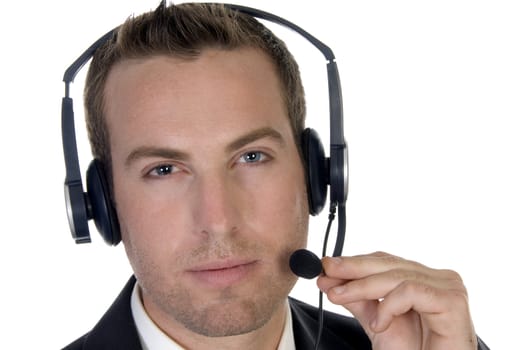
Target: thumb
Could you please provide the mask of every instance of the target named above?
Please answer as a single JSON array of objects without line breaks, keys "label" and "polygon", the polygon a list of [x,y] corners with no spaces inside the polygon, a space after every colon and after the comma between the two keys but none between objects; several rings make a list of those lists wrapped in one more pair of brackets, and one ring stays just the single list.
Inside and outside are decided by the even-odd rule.
[{"label": "thumb", "polygon": [[351,303],[341,305],[350,312],[358,321],[364,329],[371,340],[374,334],[370,324],[375,320],[377,312],[378,304],[379,302],[376,300],[369,300],[365,301],[359,301]]}]

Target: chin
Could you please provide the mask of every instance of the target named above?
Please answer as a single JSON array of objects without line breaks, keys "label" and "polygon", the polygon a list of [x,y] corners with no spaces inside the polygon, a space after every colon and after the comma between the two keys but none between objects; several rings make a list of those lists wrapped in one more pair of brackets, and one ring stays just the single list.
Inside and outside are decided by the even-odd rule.
[{"label": "chin", "polygon": [[250,333],[264,326],[276,311],[264,310],[261,309],[261,305],[254,302],[232,302],[221,305],[217,305],[209,307],[194,315],[191,320],[186,320],[185,327],[196,333],[209,337],[222,337],[233,336]]}]

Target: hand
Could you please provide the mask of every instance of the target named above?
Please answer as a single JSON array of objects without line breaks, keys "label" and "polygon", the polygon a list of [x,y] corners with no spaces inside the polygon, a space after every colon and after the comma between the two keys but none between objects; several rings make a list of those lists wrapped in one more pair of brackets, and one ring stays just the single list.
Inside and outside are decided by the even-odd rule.
[{"label": "hand", "polygon": [[318,278],[317,284],[332,303],[343,306],[355,316],[367,333],[375,350],[406,350],[410,349],[429,350],[477,350],[477,340],[470,316],[467,292],[460,276],[455,271],[432,269],[421,264],[381,252],[371,254],[351,257],[327,258],[322,259],[324,274]]}]

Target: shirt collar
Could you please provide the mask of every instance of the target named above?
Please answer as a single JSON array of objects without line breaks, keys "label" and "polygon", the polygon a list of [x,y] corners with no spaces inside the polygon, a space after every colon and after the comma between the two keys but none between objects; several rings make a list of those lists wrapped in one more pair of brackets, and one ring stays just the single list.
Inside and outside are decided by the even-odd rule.
[{"label": "shirt collar", "polygon": [[[151,319],[146,312],[142,303],[139,286],[136,282],[131,296],[131,309],[133,318],[137,328],[142,348],[145,350],[153,350],[157,349],[170,350],[185,350],[185,349],[163,332]],[[295,346],[292,323],[292,317],[290,307],[287,300],[286,315],[286,319],[280,342],[277,350],[295,350]]]}]

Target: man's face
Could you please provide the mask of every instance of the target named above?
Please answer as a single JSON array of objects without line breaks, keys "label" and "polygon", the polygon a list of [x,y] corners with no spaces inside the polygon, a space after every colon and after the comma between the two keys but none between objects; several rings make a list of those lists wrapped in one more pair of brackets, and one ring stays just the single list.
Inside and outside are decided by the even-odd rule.
[{"label": "man's face", "polygon": [[183,327],[200,334],[214,336],[241,334],[258,328],[268,321],[283,304],[296,279],[288,269],[288,258],[292,252],[306,244],[308,212],[303,170],[287,115],[277,75],[269,59],[258,50],[248,49],[225,51],[208,49],[197,60],[187,61],[162,56],[121,62],[111,70],[106,87],[106,114],[110,134],[115,197],[124,246],[142,291],[143,302],[149,314],[162,328]]}]

